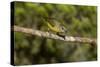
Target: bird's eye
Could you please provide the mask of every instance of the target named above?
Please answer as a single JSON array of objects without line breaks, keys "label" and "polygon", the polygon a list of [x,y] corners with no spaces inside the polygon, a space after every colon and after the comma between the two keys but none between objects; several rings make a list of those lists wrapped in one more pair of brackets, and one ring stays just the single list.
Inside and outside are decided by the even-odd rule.
[{"label": "bird's eye", "polygon": [[65,30],[65,27],[62,27],[63,30]]},{"label": "bird's eye", "polygon": [[67,29],[64,27],[62,27],[62,30],[67,32]]}]

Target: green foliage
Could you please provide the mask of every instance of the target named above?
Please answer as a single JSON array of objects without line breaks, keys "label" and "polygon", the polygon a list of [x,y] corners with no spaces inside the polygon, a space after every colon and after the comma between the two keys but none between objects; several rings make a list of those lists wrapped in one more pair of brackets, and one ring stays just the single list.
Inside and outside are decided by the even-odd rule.
[{"label": "green foliage", "polygon": [[[48,29],[46,25],[43,20],[49,17],[53,18],[61,23],[65,26],[68,31],[66,34],[67,35],[73,36],[88,37],[93,38],[97,38],[97,10],[96,6],[83,6],[75,5],[55,4],[51,4],[45,3],[47,4],[41,3],[42,4],[38,3],[22,2],[15,2],[14,8],[15,6],[15,11],[14,15],[15,23],[13,24],[20,26],[28,28],[32,28],[43,31],[48,31]],[[14,61],[15,65],[32,64],[42,64],[46,63],[69,62],[80,61],[84,61],[97,60],[97,48],[96,46],[92,46],[89,44],[76,43],[72,43],[55,40],[45,38],[41,38],[36,36],[33,36],[29,34],[26,34],[18,32],[14,32]]]}]

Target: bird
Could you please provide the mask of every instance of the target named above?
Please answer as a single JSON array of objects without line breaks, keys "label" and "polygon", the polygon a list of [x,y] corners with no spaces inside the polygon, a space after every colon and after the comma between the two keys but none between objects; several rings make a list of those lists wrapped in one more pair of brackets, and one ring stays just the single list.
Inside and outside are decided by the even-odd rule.
[{"label": "bird", "polygon": [[55,33],[59,36],[64,38],[65,40],[65,36],[67,31],[66,27],[62,24],[60,23],[62,22],[58,22],[55,18],[46,18],[45,20],[44,18],[44,23],[47,25],[49,30]]}]

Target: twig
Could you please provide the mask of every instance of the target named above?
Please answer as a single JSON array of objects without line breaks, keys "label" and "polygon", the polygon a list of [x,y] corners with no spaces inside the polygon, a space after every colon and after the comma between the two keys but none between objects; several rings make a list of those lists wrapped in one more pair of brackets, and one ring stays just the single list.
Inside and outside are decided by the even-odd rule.
[{"label": "twig", "polygon": [[15,25],[13,30],[16,32],[20,32],[29,34],[34,35],[41,37],[49,38],[53,39],[60,40],[68,42],[73,42],[86,43],[91,43],[89,44],[93,43],[97,44],[97,40],[92,38],[78,37],[69,36],[65,36],[65,39],[55,34],[47,32],[45,32],[33,29],[27,28],[16,26]]}]

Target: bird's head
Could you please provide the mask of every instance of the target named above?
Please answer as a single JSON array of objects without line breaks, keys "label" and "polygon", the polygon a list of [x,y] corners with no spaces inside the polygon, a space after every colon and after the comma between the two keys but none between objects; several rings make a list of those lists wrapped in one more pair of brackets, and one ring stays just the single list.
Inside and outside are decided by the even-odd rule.
[{"label": "bird's head", "polygon": [[61,26],[62,33],[63,32],[67,32],[67,29],[63,26]]}]

